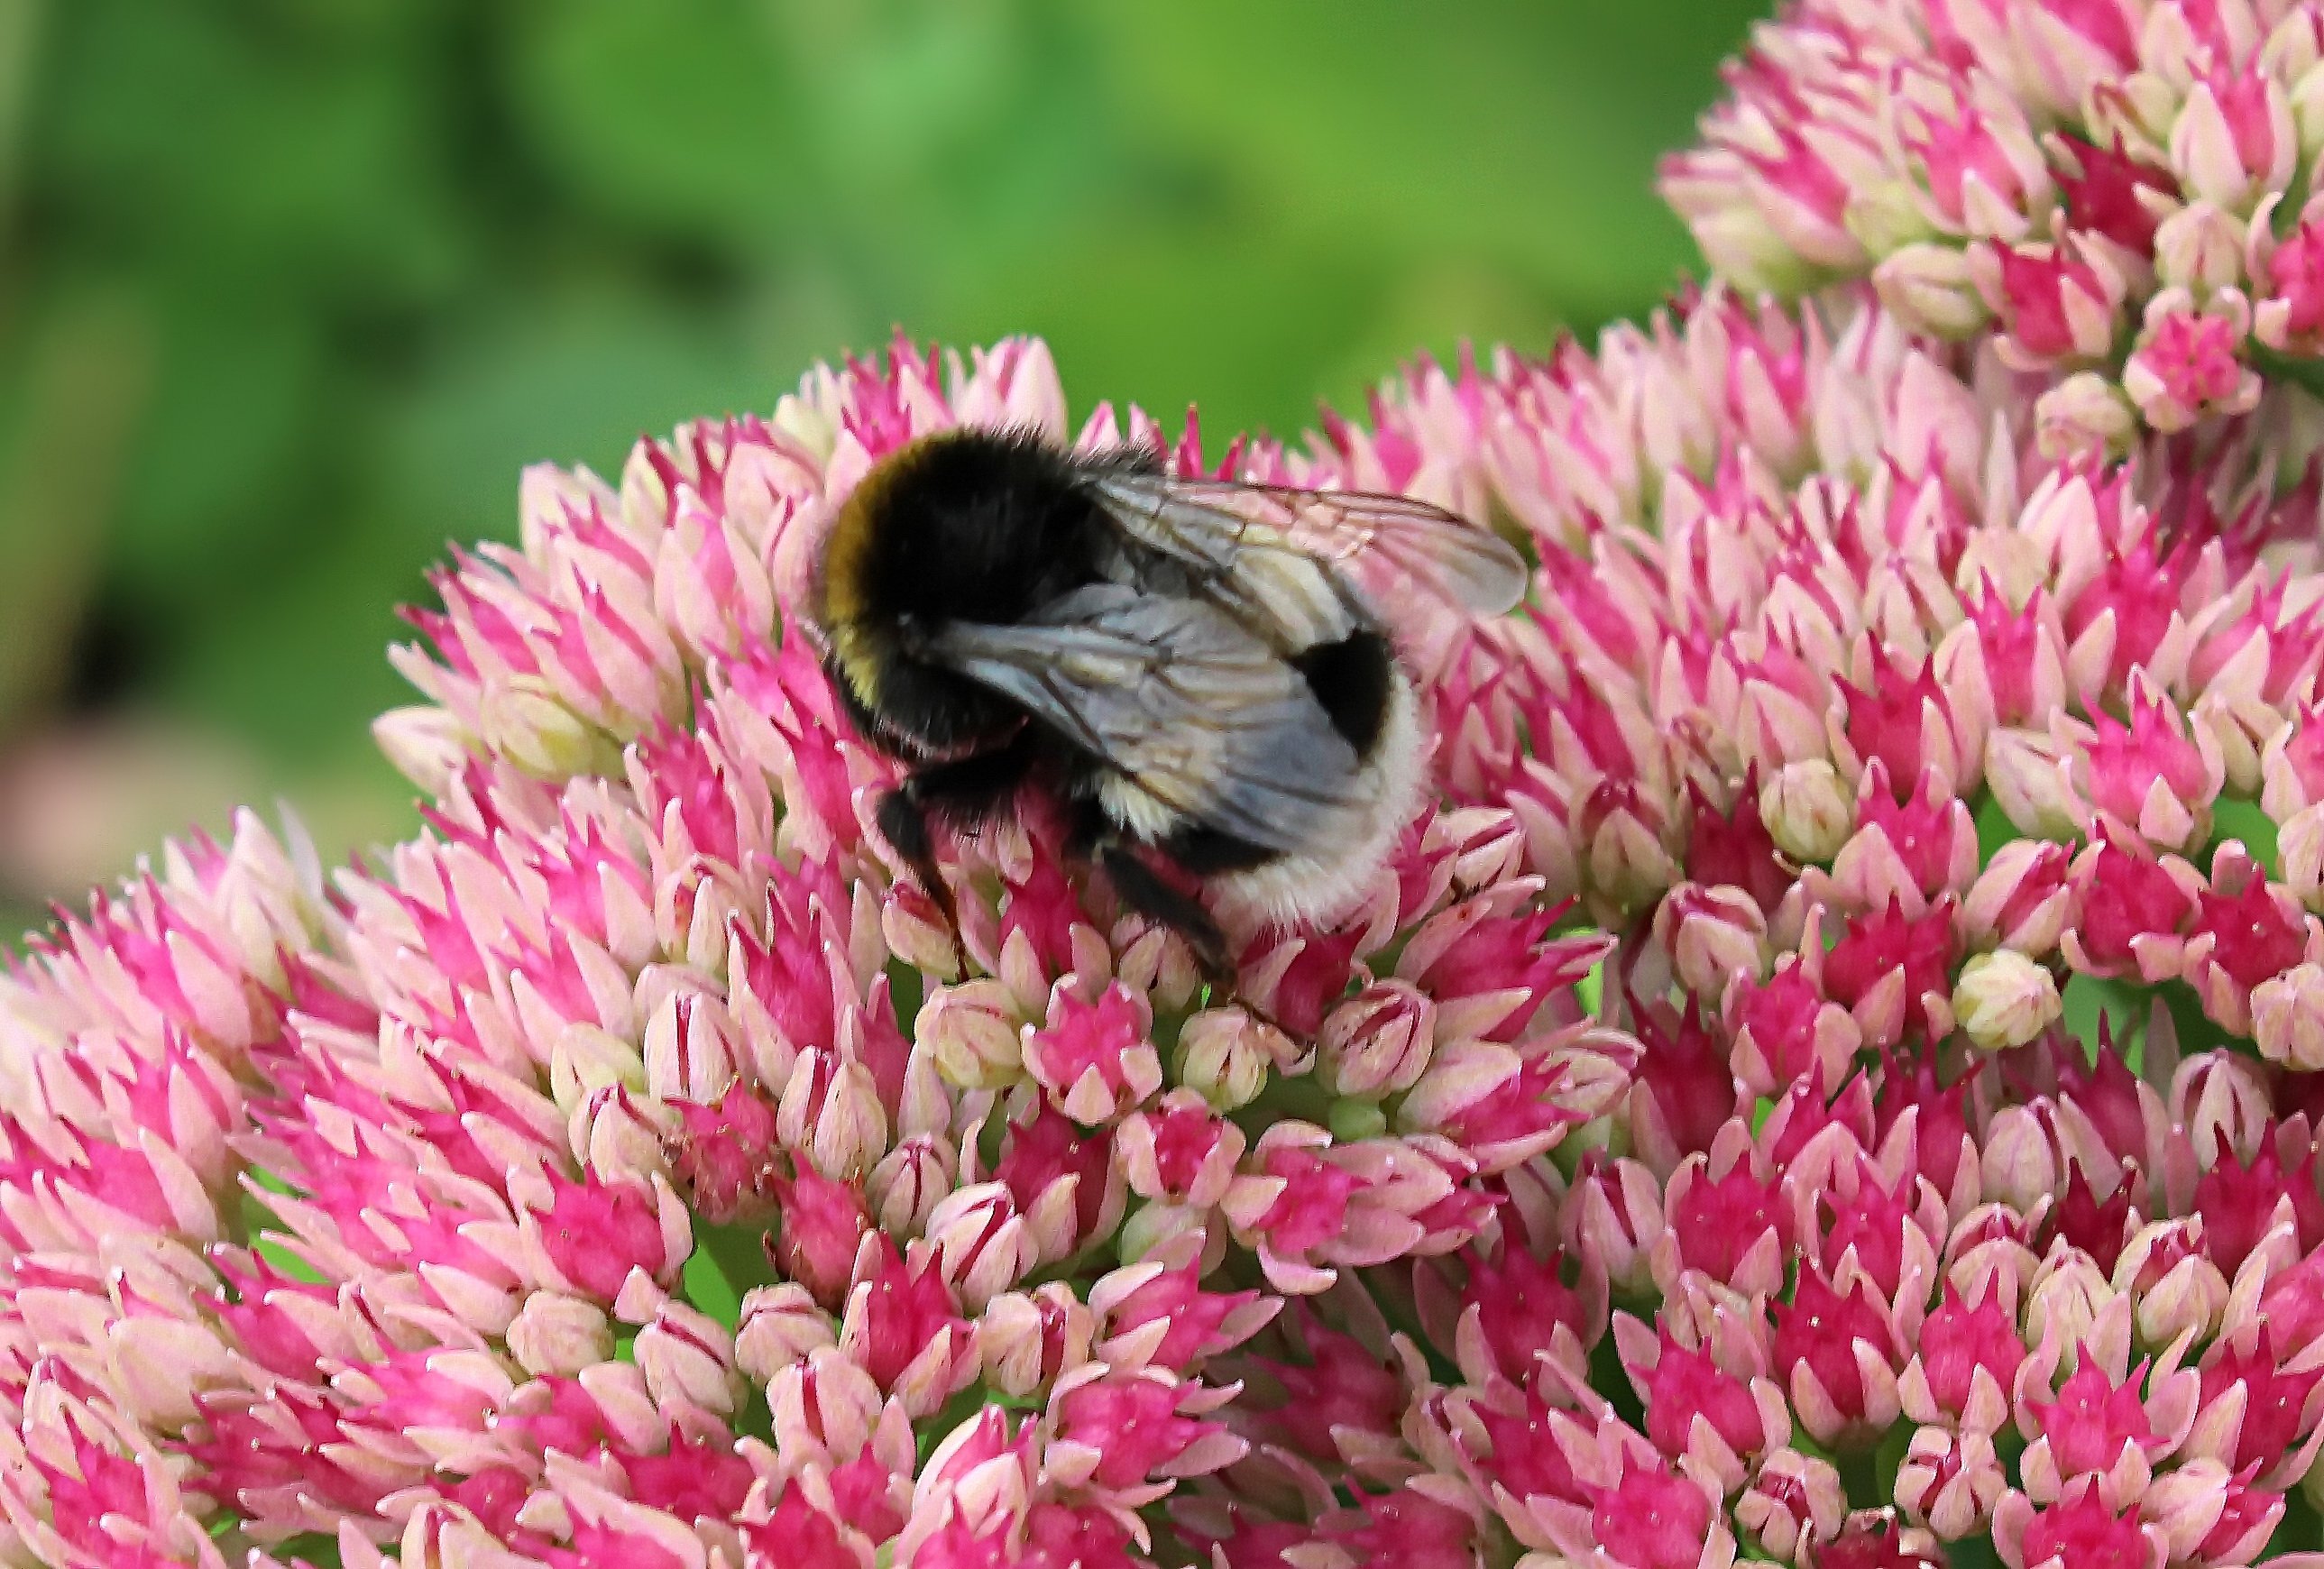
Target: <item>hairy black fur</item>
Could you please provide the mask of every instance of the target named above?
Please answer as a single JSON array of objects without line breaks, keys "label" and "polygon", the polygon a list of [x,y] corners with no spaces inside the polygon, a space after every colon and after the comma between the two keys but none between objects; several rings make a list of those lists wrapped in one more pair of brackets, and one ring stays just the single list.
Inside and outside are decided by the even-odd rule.
[{"label": "hairy black fur", "polygon": [[964,434],[922,444],[885,477],[855,578],[868,621],[890,630],[901,656],[882,664],[877,709],[884,725],[937,752],[991,743],[1013,730],[1022,715],[1014,706],[972,681],[908,656],[913,637],[946,620],[997,624],[1013,623],[1070,590],[1095,580],[1102,517],[1063,455],[1029,436]]},{"label": "hairy black fur", "polygon": [[1100,514],[1064,455],[1030,438],[960,435],[920,446],[889,480],[881,504],[892,526],[875,529],[864,564],[863,589],[876,613],[892,617],[1009,624],[1096,577]]},{"label": "hairy black fur", "polygon": [[[913,653],[918,641],[945,622],[1011,624],[1102,577],[1115,531],[1083,481],[1081,461],[1031,435],[963,432],[921,444],[870,480],[862,547],[852,573],[859,619],[881,651],[870,699],[833,667],[849,716],[867,740],[895,754],[931,753],[880,807],[879,828],[950,917],[952,901],[936,867],[931,825],[971,831],[1005,814],[1028,787],[1052,791],[1074,825],[1072,853],[1102,866],[1123,905],[1182,933],[1213,979],[1227,963],[1224,938],[1204,908],[1137,856],[1141,848],[1196,876],[1257,868],[1274,853],[1207,828],[1184,825],[1158,844],[1137,845],[1096,808],[1097,762],[998,694]],[[1389,705],[1393,655],[1385,638],[1365,632],[1294,659],[1334,726],[1363,755],[1378,743]]]}]

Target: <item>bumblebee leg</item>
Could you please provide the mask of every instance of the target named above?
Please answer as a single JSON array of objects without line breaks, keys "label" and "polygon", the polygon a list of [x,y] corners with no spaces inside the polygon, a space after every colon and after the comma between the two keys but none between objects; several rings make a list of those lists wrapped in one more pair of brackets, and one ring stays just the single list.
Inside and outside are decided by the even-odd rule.
[{"label": "bumblebee leg", "polygon": [[966,979],[970,966],[954,896],[936,863],[927,811],[913,788],[914,780],[909,780],[887,793],[876,809],[876,822],[881,835],[907,865],[913,877],[937,907],[950,929],[959,978]]},{"label": "bumblebee leg", "polygon": [[1226,936],[1204,906],[1163,881],[1118,839],[1099,842],[1095,854],[1122,903],[1132,911],[1176,931],[1188,944],[1204,980],[1219,1001],[1231,1002],[1257,1020],[1290,1038],[1292,1032],[1267,1010],[1240,994],[1239,969],[1228,949]]},{"label": "bumblebee leg", "polygon": [[903,787],[916,804],[937,820],[954,828],[972,827],[993,818],[1010,802],[1033,766],[1036,755],[1032,742],[1022,733],[1003,743],[966,755],[923,766],[908,776]]},{"label": "bumblebee leg", "polygon": [[1122,903],[1133,912],[1176,931],[1187,943],[1205,980],[1214,986],[1231,985],[1237,972],[1227,952],[1226,937],[1212,916],[1198,901],[1167,884],[1119,841],[1099,843],[1096,855]]},{"label": "bumblebee leg", "polygon": [[1035,759],[1030,744],[1022,735],[986,751],[928,765],[912,773],[883,799],[876,814],[879,828],[939,908],[951,928],[956,961],[964,979],[970,970],[955,904],[936,864],[931,832],[931,820],[957,828],[973,826],[993,817],[1013,797]]}]

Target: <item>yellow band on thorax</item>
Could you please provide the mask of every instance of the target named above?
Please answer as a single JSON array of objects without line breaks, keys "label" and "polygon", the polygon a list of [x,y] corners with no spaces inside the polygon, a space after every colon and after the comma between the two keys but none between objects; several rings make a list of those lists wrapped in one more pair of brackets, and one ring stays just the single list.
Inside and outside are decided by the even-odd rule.
[{"label": "yellow band on thorax", "polygon": [[823,555],[818,619],[829,639],[841,670],[862,703],[876,706],[882,640],[866,624],[872,605],[865,579],[876,520],[881,517],[899,476],[911,467],[930,438],[923,437],[905,445],[874,466],[848,494],[826,537]]}]

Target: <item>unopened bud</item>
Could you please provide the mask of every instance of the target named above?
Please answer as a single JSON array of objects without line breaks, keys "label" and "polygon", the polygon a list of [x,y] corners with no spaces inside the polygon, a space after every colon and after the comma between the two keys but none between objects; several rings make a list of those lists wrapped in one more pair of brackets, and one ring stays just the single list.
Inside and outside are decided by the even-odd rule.
[{"label": "unopened bud", "polygon": [[687,1100],[701,1105],[715,1103],[737,1077],[737,1059],[724,1008],[715,997],[687,989],[675,989],[656,1007],[647,1024],[641,1053],[650,1092],[659,1100]]},{"label": "unopened bud", "polygon": [[1787,855],[1803,864],[1829,862],[1845,844],[1854,828],[1854,804],[1838,770],[1827,760],[1812,759],[1786,764],[1763,785],[1759,801],[1760,816],[1775,844]]},{"label": "unopened bud", "polygon": [[784,1145],[807,1156],[817,1170],[827,1176],[850,1180],[859,1177],[887,1153],[888,1129],[885,1107],[879,1095],[878,1084],[867,1065],[853,1058],[839,1059],[835,1066],[816,1060],[828,1054],[806,1053],[796,1065],[778,1106],[777,1131]]},{"label": "unopened bud", "polygon": [[2053,738],[2039,732],[2012,728],[1996,729],[1987,739],[1986,781],[2005,815],[2020,832],[2037,838],[2067,839],[2079,832],[2080,802],[2072,784],[2070,764]]},{"label": "unopened bud", "polygon": [[2306,962],[2262,983],[2252,993],[2255,1044],[2264,1057],[2301,1071],[2324,1070],[2324,965]]},{"label": "unopened bud", "polygon": [[2289,96],[2292,113],[2296,128],[2302,162],[2313,160],[2324,148],[2324,64],[2311,65],[2292,83]]},{"label": "unopened bud", "polygon": [[1240,1008],[1205,1010],[1188,1018],[1182,1030],[1177,1051],[1177,1082],[1195,1090],[1213,1107],[1224,1112],[1250,1103],[1265,1089],[1284,1041],[1279,1031],[1255,1020]]},{"label": "unopened bud", "polygon": [[1928,1529],[1941,1540],[1954,1541],[1987,1527],[1994,1507],[2009,1484],[1991,1435],[1970,1428],[1955,1435],[1937,1426],[1916,1430],[1895,1478],[1895,1495],[1909,1520]]},{"label": "unopened bud", "polygon": [[547,1290],[531,1292],[505,1333],[509,1352],[527,1372],[538,1376],[575,1376],[586,1368],[611,1359],[615,1346],[609,1319],[600,1307],[582,1299]]},{"label": "unopened bud", "polygon": [[929,1049],[936,1066],[947,1082],[963,1090],[1002,1089],[1023,1077],[1021,1023],[1010,991],[1000,980],[980,979],[938,989],[921,1007],[915,1023],[915,1037]]},{"label": "unopened bud", "polygon": [[486,688],[480,708],[485,742],[520,768],[542,779],[563,780],[583,772],[620,773],[619,763],[610,739],[562,703],[549,682],[540,677],[524,676]]},{"label": "unopened bud", "polygon": [[2136,1301],[2135,1321],[2141,1339],[2150,1346],[2167,1346],[2184,1334],[2198,1341],[2207,1339],[2216,1329],[2229,1297],[2229,1287],[2222,1272],[2201,1248],[2200,1218],[2153,1222],[2143,1227],[2126,1242],[2111,1276],[2117,1288],[2133,1292]]},{"label": "unopened bud", "polygon": [[933,899],[916,883],[906,881],[893,887],[881,909],[881,930],[890,951],[915,969],[944,981],[958,980],[958,952],[954,945],[954,930]]},{"label": "unopened bud", "polygon": [[573,1149],[592,1172],[602,1177],[627,1177],[647,1181],[668,1174],[670,1142],[683,1126],[674,1108],[666,1103],[635,1094],[624,1084],[595,1093],[575,1111],[570,1124]]},{"label": "unopened bud", "polygon": [[2324,801],[2298,809],[2283,820],[2278,833],[2278,850],[2283,884],[2311,910],[2324,909]]},{"label": "unopened bud", "polygon": [[2181,208],[2162,223],[2154,237],[2158,276],[2163,283],[2185,286],[2200,300],[2217,290],[2236,286],[2242,281],[2246,226],[2217,206],[2199,200]]},{"label": "unopened bud", "polygon": [[1040,1260],[1038,1245],[1004,1184],[991,1181],[959,1189],[941,1201],[928,1218],[926,1235],[936,1251],[937,1269],[972,1315],[981,1313],[986,1303],[1017,1282]]},{"label": "unopened bud", "polygon": [[1763,974],[1766,957],[1766,919],[1756,900],[1739,888],[1682,883],[1667,893],[1655,912],[1655,934],[1671,958],[1680,982],[1696,996],[1713,1002],[1723,996],[1730,979],[1739,973],[1757,982]]},{"label": "unopened bud", "polygon": [[926,1135],[906,1140],[882,1158],[866,1179],[865,1191],[877,1228],[899,1240],[920,1236],[938,1203],[954,1188],[954,1159],[949,1145],[937,1137]]},{"label": "unopened bud", "polygon": [[1908,181],[1889,173],[1863,179],[1849,191],[1846,226],[1874,255],[1884,255],[1913,248],[1930,238],[1933,229],[1923,198]]},{"label": "unopened bud", "polygon": [[1048,1283],[1029,1293],[1011,1292],[994,1297],[985,1307],[975,1326],[985,1382],[1001,1392],[1019,1399],[1031,1396],[1067,1371],[1088,1361],[1097,1316],[1063,1283]]},{"label": "unopened bud", "polygon": [[599,1092],[617,1085],[642,1093],[647,1087],[643,1059],[636,1046],[593,1024],[575,1023],[563,1029],[550,1052],[549,1073],[551,1094],[560,1108],[568,1112]]},{"label": "unopened bud", "polygon": [[2223,1048],[2191,1055],[2181,1063],[2173,1075],[2168,1102],[2172,1124],[2183,1131],[2200,1165],[2208,1169],[2218,1157],[2222,1142],[2236,1159],[2247,1164],[2255,1158],[2266,1131],[2273,1126],[2273,1098],[2258,1064],[2237,1051]]},{"label": "unopened bud", "polygon": [[1996,1112],[1988,1128],[1982,1157],[1982,1174],[1987,1195],[2007,1203],[2024,1214],[2043,1199],[2054,1199],[2061,1182],[2061,1158],[2052,1134],[2034,1111],[2024,1106],[2008,1106]]},{"label": "unopened bud", "polygon": [[2055,842],[2013,840],[1997,852],[1970,889],[1962,905],[1962,921],[1973,941],[2004,946],[2033,957],[2045,955],[2056,947],[2072,901],[2066,880],[2070,860],[2066,847]]},{"label": "unopened bud", "polygon": [[2115,382],[2097,372],[2084,372],[2070,376],[2041,395],[2034,405],[2038,448],[2043,456],[2061,462],[2076,457],[2112,459],[2126,454],[2138,428],[2138,415],[2129,398]]},{"label": "unopened bud", "polygon": [[682,1400],[723,1416],[739,1410],[744,1395],[744,1385],[733,1361],[733,1341],[729,1332],[719,1322],[682,1301],[664,1302],[652,1321],[642,1327],[633,1345],[633,1355],[656,1404],[667,1409]]},{"label": "unopened bud", "polygon": [[836,1345],[835,1327],[830,1316],[818,1306],[805,1287],[792,1281],[752,1288],[742,1300],[734,1350],[735,1362],[747,1376],[762,1385],[772,1381],[784,1369],[805,1362],[815,1351]]},{"label": "unopened bud", "polygon": [[1987,1052],[2024,1046],[2037,1038],[2061,1012],[2061,1001],[2054,978],[2044,966],[2010,948],[1974,956],[1965,964],[1953,992],[1952,1005],[1958,1022],[1975,1045]]},{"label": "unopened bud", "polygon": [[430,796],[441,796],[469,755],[483,749],[481,742],[447,711],[429,705],[393,708],[373,722],[374,740],[396,771]]},{"label": "unopened bud", "polygon": [[1678,866],[1661,836],[1668,818],[1650,792],[1636,785],[1618,785],[1601,780],[1585,799],[1578,822],[1583,868],[1590,882],[1602,896],[1625,908],[1644,907],[1678,879]]},{"label": "unopened bud", "polygon": [[1911,329],[1936,337],[1959,340],[1976,333],[1990,318],[1990,312],[1974,281],[1965,252],[1954,245],[1918,242],[1891,254],[1875,271],[1872,279],[1880,299],[1893,315]]},{"label": "unopened bud", "polygon": [[1803,1563],[1815,1545],[1834,1538],[1848,1515],[1846,1491],[1832,1463],[1786,1447],[1770,1454],[1761,1464],[1752,1483],[1735,1500],[1736,1522],[1757,1539],[1758,1545],[1779,1559]]},{"label": "unopened bud", "polygon": [[2025,1310],[2025,1340],[2038,1345],[2047,1336],[2070,1350],[2080,1347],[2091,1333],[2101,1313],[2118,1293],[2090,1256],[2073,1250],[2053,1267],[2048,1266],[2034,1286]]},{"label": "unopened bud", "polygon": [[1335,1094],[1377,1097],[1408,1090],[1427,1068],[1434,1045],[1434,1002],[1404,982],[1382,982],[1332,1009],[1317,1034],[1318,1074],[1325,1088]]},{"label": "unopened bud", "polygon": [[1424,852],[1431,855],[1448,849],[1452,852],[1451,869],[1456,887],[1488,888],[1524,871],[1525,833],[1513,813],[1502,808],[1471,808],[1448,811],[1433,820],[1426,832]]}]

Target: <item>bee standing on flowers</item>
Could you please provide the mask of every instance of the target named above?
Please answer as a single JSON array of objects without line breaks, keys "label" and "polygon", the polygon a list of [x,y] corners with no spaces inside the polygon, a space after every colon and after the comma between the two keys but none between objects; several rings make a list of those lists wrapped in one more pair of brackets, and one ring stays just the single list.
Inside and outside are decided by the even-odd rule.
[{"label": "bee standing on flowers", "polygon": [[1124,907],[1179,932],[1214,986],[1234,974],[1224,933],[1188,882],[1272,920],[1330,919],[1359,896],[1416,808],[1426,756],[1413,681],[1386,611],[1449,605],[1462,614],[1504,614],[1523,596],[1527,571],[1521,556],[1489,530],[1412,498],[1175,476],[1140,450],[1076,455],[1028,432],[960,429],[921,438],[887,457],[859,483],[835,519],[818,554],[812,611],[835,686],[862,737],[910,770],[878,808],[878,828],[960,933],[954,907],[935,862],[933,830],[974,831],[1040,791],[1063,810],[1072,858],[1101,866]]}]

